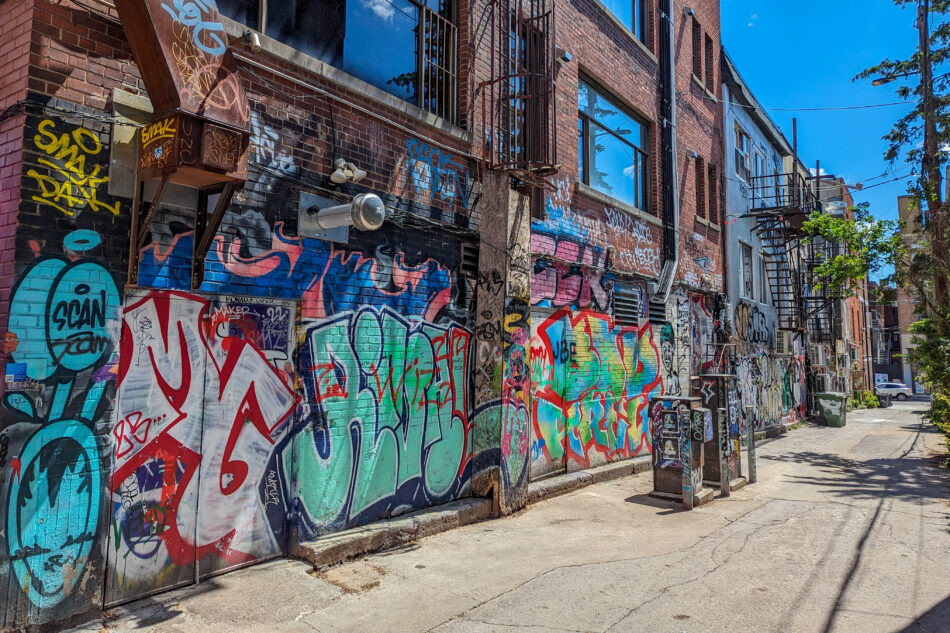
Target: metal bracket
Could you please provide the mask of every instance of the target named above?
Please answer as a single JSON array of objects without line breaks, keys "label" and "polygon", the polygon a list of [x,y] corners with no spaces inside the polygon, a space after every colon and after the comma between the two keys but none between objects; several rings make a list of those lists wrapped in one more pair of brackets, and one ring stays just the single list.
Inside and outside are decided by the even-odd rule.
[{"label": "metal bracket", "polygon": [[153,196],[152,201],[143,218],[141,213],[142,197],[144,193],[145,180],[137,179],[132,208],[128,278],[128,284],[133,286],[138,284],[139,254],[149,233],[149,229],[152,219],[170,180],[171,174],[166,172],[162,178]]},{"label": "metal bracket", "polygon": [[195,235],[193,248],[192,269],[192,290],[198,290],[204,280],[204,266],[208,251],[237,188],[237,182],[227,182],[221,192],[214,209],[209,220],[207,210],[207,193],[203,192],[199,199],[195,222]]}]

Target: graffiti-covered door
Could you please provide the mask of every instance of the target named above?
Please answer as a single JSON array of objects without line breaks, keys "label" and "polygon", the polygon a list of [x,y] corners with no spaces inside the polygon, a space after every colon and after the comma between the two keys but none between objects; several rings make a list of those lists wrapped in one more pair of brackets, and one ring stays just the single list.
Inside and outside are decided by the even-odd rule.
[{"label": "graffiti-covered door", "polygon": [[539,314],[532,317],[533,332],[531,354],[532,405],[533,409],[532,478],[555,472],[581,469],[650,453],[651,444],[648,409],[649,398],[661,394],[659,355],[651,325],[628,326],[617,323],[607,315],[589,311],[574,311],[566,308],[547,315]]},{"label": "graffiti-covered door", "polygon": [[532,310],[531,317],[532,332],[529,364],[530,368],[532,420],[530,476],[532,480],[565,471],[567,464],[566,442],[567,438],[564,394],[565,390],[563,369],[565,362],[570,362],[571,341],[565,338],[563,328],[558,325],[559,319],[548,310]]},{"label": "graffiti-covered door", "polygon": [[136,291],[129,294],[123,312],[114,436],[114,467],[111,479],[111,521],[106,602],[112,604],[196,581],[200,577],[281,553],[286,547],[287,478],[290,469],[284,460],[297,399],[292,387],[292,358],[295,311],[293,303],[238,297],[206,297],[183,292]]}]

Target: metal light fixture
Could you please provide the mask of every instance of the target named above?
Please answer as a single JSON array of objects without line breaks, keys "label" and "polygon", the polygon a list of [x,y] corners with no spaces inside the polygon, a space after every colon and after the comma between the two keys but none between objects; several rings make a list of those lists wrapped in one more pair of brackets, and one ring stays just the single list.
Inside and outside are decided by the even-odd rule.
[{"label": "metal light fixture", "polygon": [[345,171],[346,161],[343,159],[337,159],[334,163],[335,170],[331,173],[330,180],[337,184],[343,184],[349,179]]},{"label": "metal light fixture", "polygon": [[262,47],[259,33],[246,29],[243,34],[244,42],[250,47],[251,51],[256,53],[260,51]]},{"label": "metal light fixture", "polygon": [[357,194],[350,203],[321,208],[316,206],[309,207],[306,211],[309,215],[314,216],[317,224],[321,229],[326,230],[352,226],[362,231],[371,231],[381,229],[386,217],[386,208],[380,197],[375,194]]},{"label": "metal light fixture", "polygon": [[366,177],[367,172],[357,167],[356,165],[341,158],[337,159],[333,162],[334,170],[330,176],[330,180],[337,184],[342,184],[348,182],[358,183]]}]

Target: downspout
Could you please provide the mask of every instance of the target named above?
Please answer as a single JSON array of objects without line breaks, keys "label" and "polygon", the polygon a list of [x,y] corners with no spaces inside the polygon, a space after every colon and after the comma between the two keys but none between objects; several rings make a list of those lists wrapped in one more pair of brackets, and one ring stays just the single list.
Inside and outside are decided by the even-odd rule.
[{"label": "downspout", "polygon": [[664,241],[663,253],[664,261],[653,299],[654,304],[663,304],[667,302],[678,265],[679,221],[679,202],[677,194],[676,125],[676,103],[674,41],[674,19],[672,9],[672,0],[660,0],[661,16],[666,26],[660,29],[661,94],[662,140],[662,194]]}]

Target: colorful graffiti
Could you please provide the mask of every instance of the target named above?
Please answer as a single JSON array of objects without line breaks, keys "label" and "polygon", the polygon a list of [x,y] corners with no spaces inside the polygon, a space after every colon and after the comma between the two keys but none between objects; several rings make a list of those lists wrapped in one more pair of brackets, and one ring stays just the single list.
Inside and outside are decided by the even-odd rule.
[{"label": "colorful graffiti", "polygon": [[[531,303],[536,306],[557,308],[569,306],[578,309],[591,308],[603,312],[610,311],[615,281],[603,272],[607,258],[601,249],[566,238],[559,238],[534,232],[531,237],[531,251],[542,255],[535,256],[531,274]],[[543,254],[551,254],[547,258]]]},{"label": "colorful graffiti", "polygon": [[415,138],[408,138],[406,142],[406,156],[403,170],[406,175],[409,197],[425,205],[436,205],[452,207],[457,204],[464,208],[468,208],[472,185],[470,173],[452,154]]},{"label": "colorful graffiti", "polygon": [[[242,255],[240,238],[232,239],[229,247],[224,236],[216,236],[208,254],[205,279],[201,289],[208,292],[229,292],[279,298],[300,299],[302,317],[319,318],[357,309],[364,304],[387,305],[404,314],[418,314],[432,319],[444,310],[464,322],[466,318],[456,306],[466,303],[471,293],[473,282],[455,283],[455,272],[438,260],[421,255],[428,242],[418,239],[416,251],[404,250],[401,244],[368,244],[362,250],[354,239],[349,250],[323,240],[286,236],[282,222],[271,233],[269,250],[248,256]],[[194,233],[189,231],[149,245],[142,250],[139,280],[141,284],[159,288],[184,289],[190,286],[190,263]]]},{"label": "colorful graffiti", "polygon": [[519,297],[511,296],[506,299],[503,350],[505,369],[501,393],[502,420],[501,453],[504,466],[502,475],[507,478],[506,487],[517,487],[527,469],[530,437],[530,418],[529,409],[531,385],[528,358],[530,331],[530,308],[527,301]]},{"label": "colorful graffiti", "polygon": [[737,382],[746,424],[752,424],[755,428],[760,430],[782,423],[795,421],[805,416],[807,403],[803,360],[800,356],[778,357],[763,349],[756,352],[740,355],[737,362]]},{"label": "colorful graffiti", "polygon": [[103,485],[95,429],[106,413],[113,374],[111,369],[120,300],[113,278],[95,259],[85,256],[99,246],[102,240],[96,232],[78,229],[64,239],[65,255],[37,257],[26,269],[13,290],[5,349],[11,355],[7,367],[8,393],[3,397],[5,416],[12,424],[3,430],[3,444],[11,457],[5,528],[6,544],[16,582],[34,606],[48,610],[72,595],[76,587],[86,583],[84,575],[99,535],[100,503]]},{"label": "colorful graffiti", "polygon": [[690,311],[691,315],[690,326],[690,344],[692,355],[691,366],[692,376],[713,371],[716,363],[716,352],[714,334],[715,324],[705,296],[701,295],[690,295]]},{"label": "colorful graffiti", "polygon": [[575,313],[563,308],[540,322],[531,340],[532,419],[534,434],[532,445],[532,473],[536,474],[556,468],[564,459],[581,467],[650,452],[652,445],[647,408],[650,397],[661,393],[660,357],[651,327],[626,327],[615,324],[606,315],[590,312]]},{"label": "colorful graffiti", "polygon": [[25,174],[34,181],[36,192],[30,198],[42,206],[54,209],[71,218],[86,209],[96,212],[107,212],[118,216],[120,212],[120,202],[110,197],[103,185],[109,182],[108,169],[108,156],[103,154],[103,145],[97,133],[85,127],[44,119],[36,125],[37,133],[33,138],[34,147],[40,156],[35,160],[40,168],[30,168]]},{"label": "colorful graffiti", "polygon": [[118,375],[119,382],[114,427],[114,467],[110,483],[112,494],[112,525],[109,551],[110,599],[125,599],[194,577],[194,564],[206,573],[281,552],[287,497],[280,482],[286,477],[280,454],[290,435],[291,421],[298,399],[287,381],[288,362],[292,353],[294,306],[279,302],[239,297],[220,297],[213,300],[182,292],[151,291],[131,294],[123,311],[123,328]]},{"label": "colorful graffiti", "polygon": [[380,309],[367,307],[306,324],[300,366],[306,398],[304,435],[295,442],[296,493],[299,497],[306,530],[312,534],[361,523],[455,498],[465,492],[471,475],[471,449],[468,380],[471,333],[456,325],[440,325],[421,318],[408,318],[387,306]]},{"label": "colorful graffiti", "polygon": [[738,340],[742,345],[742,349],[748,351],[761,347],[768,349],[774,349],[774,318],[771,324],[764,312],[757,306],[743,300],[738,303],[735,310],[735,333]]}]

